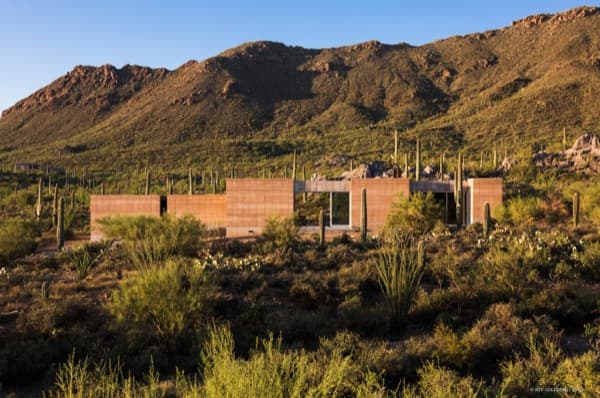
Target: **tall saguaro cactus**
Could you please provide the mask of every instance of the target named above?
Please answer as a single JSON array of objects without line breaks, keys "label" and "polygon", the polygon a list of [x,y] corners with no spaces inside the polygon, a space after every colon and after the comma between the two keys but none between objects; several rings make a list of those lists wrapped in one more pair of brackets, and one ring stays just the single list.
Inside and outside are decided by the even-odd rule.
[{"label": "tall saguaro cactus", "polygon": [[416,141],[416,154],[415,165],[416,163],[415,170],[415,181],[420,181],[420,174],[421,152],[420,141],[418,138]]},{"label": "tall saguaro cactus", "polygon": [[367,216],[367,192],[366,188],[363,188],[361,192],[361,239],[363,242],[366,241],[367,237],[367,225],[368,221]]},{"label": "tall saguaro cactus", "polygon": [[395,130],[394,133],[394,165],[397,166],[398,166],[398,160],[399,162],[398,155],[398,147],[399,139],[398,130]]},{"label": "tall saguaro cactus", "polygon": [[484,205],[483,214],[483,224],[482,222],[483,228],[483,234],[484,238],[488,238],[490,228],[491,218],[490,206],[488,202],[487,201]]},{"label": "tall saguaro cactus", "polygon": [[64,239],[65,235],[64,230],[64,198],[61,197],[58,201],[57,227],[56,229],[57,237],[57,249],[59,250],[64,247]]},{"label": "tall saguaro cactus", "polygon": [[147,168],[146,170],[145,177],[145,195],[149,195],[150,193],[150,172]]},{"label": "tall saguaro cactus", "polygon": [[464,209],[463,208],[463,178],[462,180],[463,172],[463,162],[462,155],[460,152],[458,156],[454,184],[454,192],[456,207],[456,223],[458,228],[462,227]]},{"label": "tall saguaro cactus", "polygon": [[193,181],[192,170],[190,167],[188,170],[188,175],[189,191],[189,195],[193,195]]},{"label": "tall saguaro cactus", "polygon": [[567,144],[566,129],[567,128],[563,127],[563,131],[562,144],[563,151],[566,151]]},{"label": "tall saguaro cactus", "polygon": [[57,225],[57,216],[58,196],[58,185],[55,185],[54,189],[53,198],[52,218],[52,225],[55,226]]},{"label": "tall saguaro cactus", "polygon": [[297,158],[296,151],[295,149],[293,153],[292,172],[292,180],[296,181],[297,167]]},{"label": "tall saguaro cactus", "polygon": [[38,183],[37,201],[36,204],[36,217],[39,221],[41,217],[42,209],[42,195],[43,183],[42,178],[39,178]]},{"label": "tall saguaro cactus", "polygon": [[321,209],[319,213],[319,219],[318,217],[319,225],[319,246],[322,247],[325,245],[325,230],[324,215],[324,211]]},{"label": "tall saguaro cactus", "polygon": [[573,196],[573,207],[572,211],[573,213],[573,223],[575,227],[577,227],[579,223],[580,211],[580,196],[579,192],[575,192]]}]

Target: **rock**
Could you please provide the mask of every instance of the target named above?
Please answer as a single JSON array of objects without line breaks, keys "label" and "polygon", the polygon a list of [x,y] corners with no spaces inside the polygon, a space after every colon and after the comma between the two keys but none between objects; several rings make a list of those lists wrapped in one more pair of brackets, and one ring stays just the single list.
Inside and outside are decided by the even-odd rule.
[{"label": "rock", "polygon": [[502,160],[502,162],[500,168],[503,172],[507,172],[511,170],[518,162],[517,160],[511,157],[507,157]]}]

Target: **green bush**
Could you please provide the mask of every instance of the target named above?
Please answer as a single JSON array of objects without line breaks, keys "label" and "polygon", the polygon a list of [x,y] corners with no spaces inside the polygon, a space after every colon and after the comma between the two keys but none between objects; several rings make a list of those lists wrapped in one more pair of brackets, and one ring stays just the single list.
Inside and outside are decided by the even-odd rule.
[{"label": "green bush", "polygon": [[219,398],[224,397],[247,397],[251,398],[274,397],[327,397],[350,396],[363,397],[384,396],[384,390],[377,376],[370,372],[363,372],[349,356],[344,356],[340,350],[335,350],[327,357],[315,357],[300,351],[283,352],[281,348],[281,339],[276,340],[272,337],[263,340],[260,347],[257,347],[248,360],[235,358],[233,337],[227,327],[213,327],[205,344],[202,357],[204,366],[204,381],[203,396]]},{"label": "green bush", "polygon": [[434,198],[433,193],[429,192],[425,194],[419,192],[411,194],[408,198],[401,195],[397,199],[393,204],[392,209],[386,222],[386,229],[398,230],[408,234],[418,235],[422,235],[431,231],[435,226],[437,221],[442,219],[443,214],[441,205]]},{"label": "green bush", "polygon": [[568,397],[573,396],[597,396],[600,392],[600,358],[597,352],[589,351],[581,355],[567,358],[561,350],[558,336],[550,337],[543,339],[536,339],[531,335],[527,340],[528,356],[519,356],[515,359],[502,364],[501,369],[503,378],[502,383],[502,392],[507,396],[533,396],[536,388],[544,388],[555,387],[559,389],[554,396]]},{"label": "green bush", "polygon": [[207,314],[206,291],[208,284],[207,277],[202,267],[182,261],[168,260],[164,266],[158,266],[150,268],[128,278],[122,282],[120,288],[112,295],[112,300],[108,305],[109,311],[116,317],[117,321],[125,326],[132,326],[139,331],[149,330],[159,340],[166,343],[173,343],[193,327],[199,325],[201,321]]},{"label": "green bush", "polygon": [[3,221],[0,227],[0,262],[5,263],[26,255],[32,253],[36,246],[36,242],[37,232],[32,223],[15,220]]},{"label": "green bush", "polygon": [[103,231],[108,238],[122,238],[122,244],[133,264],[141,270],[163,262],[174,255],[189,256],[195,255],[202,246],[201,238],[205,235],[205,227],[192,217],[188,216],[176,219],[168,216],[159,217],[142,217],[119,217],[99,220]]},{"label": "green bush", "polygon": [[295,246],[297,242],[299,229],[292,217],[283,218],[279,217],[270,217],[267,221],[262,233],[261,237],[268,249],[270,248],[287,249]]},{"label": "green bush", "polygon": [[405,398],[414,398],[418,397],[429,398],[441,398],[456,397],[473,398],[481,396],[486,396],[483,381],[477,381],[470,376],[461,378],[457,373],[451,370],[440,367],[431,362],[427,362],[418,372],[419,380],[416,386],[405,386],[400,395]]},{"label": "green bush", "polygon": [[496,214],[499,221],[507,223],[518,224],[526,224],[544,218],[544,203],[539,197],[517,197],[507,200],[505,204],[496,209]]}]

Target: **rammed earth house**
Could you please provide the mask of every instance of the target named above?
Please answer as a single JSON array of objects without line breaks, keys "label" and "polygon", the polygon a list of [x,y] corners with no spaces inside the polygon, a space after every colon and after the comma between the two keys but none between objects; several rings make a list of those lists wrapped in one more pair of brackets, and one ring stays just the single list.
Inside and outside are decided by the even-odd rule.
[{"label": "rammed earth house", "polygon": [[[91,220],[91,240],[103,239],[98,222],[101,218],[119,216],[159,216],[166,213],[176,216],[190,215],[205,223],[208,227],[225,229],[227,237],[245,237],[260,234],[271,216],[290,217],[294,214],[296,193],[329,193],[329,228],[337,230],[354,230],[360,227],[361,191],[366,188],[368,229],[370,233],[378,233],[382,228],[395,200],[401,195],[407,196],[415,192],[432,192],[437,200],[444,204],[444,221],[449,224],[456,224],[456,210],[454,196],[454,181],[414,181],[404,178],[384,178],[341,180],[297,181],[287,178],[262,179],[258,178],[235,178],[226,180],[226,194],[176,195],[92,195],[90,208]],[[484,204],[488,202],[492,209],[502,203],[503,183],[501,178],[474,178],[463,181],[463,223],[468,224],[482,221]]]}]

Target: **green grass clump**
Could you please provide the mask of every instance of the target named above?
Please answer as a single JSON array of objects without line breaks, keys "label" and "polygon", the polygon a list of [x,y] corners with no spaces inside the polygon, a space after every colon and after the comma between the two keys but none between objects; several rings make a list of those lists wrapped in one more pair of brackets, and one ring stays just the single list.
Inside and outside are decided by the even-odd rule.
[{"label": "green grass clump", "polygon": [[78,279],[81,280],[85,279],[96,262],[99,258],[90,253],[87,247],[83,246],[78,248],[77,248],[70,252],[69,256],[72,266],[76,273]]}]

